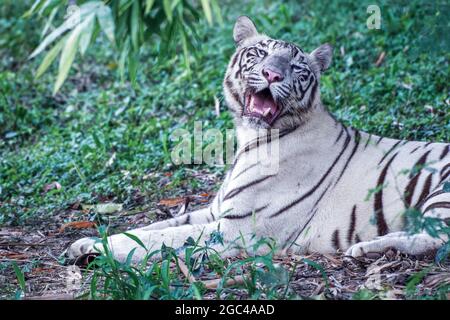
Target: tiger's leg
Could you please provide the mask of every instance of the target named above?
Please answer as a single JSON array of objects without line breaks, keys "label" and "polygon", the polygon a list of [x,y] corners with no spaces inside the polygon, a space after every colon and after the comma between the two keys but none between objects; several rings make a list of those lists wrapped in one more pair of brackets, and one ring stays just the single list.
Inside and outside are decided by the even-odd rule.
[{"label": "tiger's leg", "polygon": [[356,257],[364,256],[367,253],[382,253],[386,251],[390,248],[395,248],[401,252],[413,255],[418,255],[435,252],[438,249],[446,242],[440,238],[435,238],[424,232],[411,235],[406,232],[397,233],[394,237],[388,234],[371,241],[360,242],[352,246],[346,251],[346,255]]},{"label": "tiger's leg", "polygon": [[[372,252],[383,252],[390,248],[394,248],[405,253],[415,255],[419,255],[433,252],[440,248],[448,240],[448,236],[442,234],[439,238],[435,238],[425,232],[411,235],[406,232],[395,232],[377,238],[371,241],[360,242],[352,246],[346,251],[346,255],[355,257],[362,256],[367,253]],[[445,223],[450,222],[450,193],[443,191],[443,183],[441,183],[435,191],[430,195],[426,199],[421,207],[424,217],[441,219]]]},{"label": "tiger's leg", "polygon": [[181,226],[187,224],[204,224],[212,222],[218,219],[212,212],[211,207],[200,209],[195,211],[184,214],[177,217],[153,223],[147,226],[135,230],[144,230],[142,231],[151,230],[159,230],[171,227]]},{"label": "tiger's leg", "polygon": [[[149,225],[135,230],[157,230],[189,224],[205,224],[210,223],[219,219],[220,215],[218,212],[220,212],[220,208],[218,207],[219,199],[219,195],[223,189],[227,182],[229,175],[228,173],[218,193],[214,199],[208,207],[184,214],[177,217],[153,223]],[[213,208],[218,208],[214,211]]]},{"label": "tiger's leg", "polygon": [[[125,261],[130,251],[135,249],[132,261],[136,262],[142,260],[148,252],[160,249],[163,243],[167,246],[177,249],[183,246],[187,238],[191,237],[200,244],[204,244],[205,240],[209,239],[211,234],[215,231],[220,230],[223,235],[223,244],[217,244],[213,247],[226,258],[238,254],[238,249],[234,247],[233,241],[239,238],[240,232],[225,221],[220,220],[206,224],[186,225],[175,227],[171,227],[160,230],[149,230],[137,229],[126,232],[136,237],[146,246],[144,248],[131,238],[124,234],[118,234],[108,237],[108,243],[112,253],[117,260]],[[103,252],[103,248],[98,239],[92,238],[84,238],[77,241],[70,246],[67,253],[69,259],[75,259],[86,254]],[[161,256],[155,255],[152,259],[159,259]],[[182,258],[184,252],[182,251],[179,253]]]}]

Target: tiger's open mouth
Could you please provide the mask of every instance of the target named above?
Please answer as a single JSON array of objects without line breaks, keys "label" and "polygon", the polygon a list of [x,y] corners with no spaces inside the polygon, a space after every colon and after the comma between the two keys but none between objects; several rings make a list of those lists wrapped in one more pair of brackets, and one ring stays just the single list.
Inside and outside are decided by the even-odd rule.
[{"label": "tiger's open mouth", "polygon": [[280,113],[281,109],[274,100],[269,88],[263,90],[256,93],[250,93],[246,95],[244,111],[243,115],[249,117],[255,117],[261,119],[265,122],[270,125],[274,122]]}]

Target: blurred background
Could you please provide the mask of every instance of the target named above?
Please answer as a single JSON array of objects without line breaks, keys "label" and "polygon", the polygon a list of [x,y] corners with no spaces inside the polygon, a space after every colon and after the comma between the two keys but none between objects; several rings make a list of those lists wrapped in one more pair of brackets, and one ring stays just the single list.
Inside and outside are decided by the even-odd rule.
[{"label": "blurred background", "polygon": [[[51,219],[70,220],[89,211],[87,205],[108,202],[119,203],[123,210],[161,211],[161,199],[191,194],[206,203],[215,192],[226,166],[173,166],[169,154],[174,144],[168,137],[177,128],[193,129],[193,121],[203,120],[203,129],[218,128],[224,131],[234,126],[223,100],[221,85],[227,63],[234,50],[232,30],[235,19],[244,14],[252,18],[260,31],[273,37],[296,43],[306,51],[311,51],[326,41],[335,47],[332,65],[321,79],[322,100],[334,114],[348,125],[385,136],[421,140],[450,141],[449,82],[449,1],[180,1],[113,0],[109,1],[3,0],[0,9],[0,225],[42,224]],[[368,29],[366,22],[370,15],[366,8],[371,4],[378,4],[381,15],[381,29]],[[67,24],[70,15],[78,9],[79,19],[73,26]]]}]

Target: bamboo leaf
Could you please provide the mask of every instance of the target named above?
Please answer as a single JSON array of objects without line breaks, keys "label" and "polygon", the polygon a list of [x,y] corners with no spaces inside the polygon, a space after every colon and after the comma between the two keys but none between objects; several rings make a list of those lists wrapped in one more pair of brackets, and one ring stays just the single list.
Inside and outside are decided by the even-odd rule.
[{"label": "bamboo leaf", "polygon": [[223,19],[221,13],[220,7],[217,2],[217,0],[211,0],[211,3],[212,9],[215,15],[217,20],[222,27],[223,24]]},{"label": "bamboo leaf", "polygon": [[177,25],[176,21],[171,22],[167,25],[164,36],[164,40],[160,48],[159,56],[162,58],[163,57],[169,54],[169,52],[171,48],[171,44],[173,43],[173,39],[176,32]]},{"label": "bamboo leaf", "polygon": [[212,14],[210,5],[210,1],[208,0],[201,0],[201,4],[203,8],[204,13],[207,21],[209,25],[212,25]]},{"label": "bamboo leaf", "polygon": [[118,65],[119,67],[119,69],[118,67],[121,79],[122,83],[123,82],[125,77],[125,68],[126,58],[128,57],[129,53],[130,46],[129,42],[129,38],[128,37],[128,41],[126,41],[124,45],[120,56]]},{"label": "bamboo leaf", "polygon": [[128,10],[131,5],[132,5],[135,0],[120,0],[119,9],[119,16],[123,15],[124,12]]},{"label": "bamboo leaf", "polygon": [[47,36],[44,39],[39,45],[32,53],[29,57],[29,59],[32,59],[46,49],[46,47],[54,41],[60,36],[68,30],[70,29],[70,25],[66,20],[66,22],[61,25],[61,26],[57,28],[51,33]]},{"label": "bamboo leaf", "polygon": [[55,59],[61,50],[65,41],[66,41],[66,37],[64,37],[49,51],[42,61],[36,73],[35,78],[38,79],[48,68]]},{"label": "bamboo leaf", "polygon": [[40,15],[44,14],[44,12],[48,9],[50,9],[51,10],[55,5],[58,6],[58,1],[50,0],[46,0],[43,5],[39,8],[38,14]]},{"label": "bamboo leaf", "polygon": [[33,14],[35,12],[44,4],[45,0],[36,0],[33,4],[30,9],[23,14],[22,18],[26,18]]},{"label": "bamboo leaf", "polygon": [[[73,16],[67,18],[62,24],[47,36],[44,39],[39,45],[32,53],[29,57],[30,60],[42,52],[52,43],[59,37],[69,30],[74,27],[74,20],[75,20]],[[110,11],[110,8],[106,6],[100,1],[91,1],[80,6],[80,10],[74,13],[80,16],[75,18],[77,21],[79,17],[80,24],[82,23],[86,16],[91,14],[91,13],[96,11],[100,8],[105,8]]]},{"label": "bamboo leaf", "polygon": [[93,12],[86,20],[86,24],[82,33],[80,37],[79,43],[79,47],[81,55],[84,55],[90,43],[93,33],[95,22],[95,15]]},{"label": "bamboo leaf", "polygon": [[145,14],[148,14],[151,10],[154,4],[155,0],[146,0],[145,10]]},{"label": "bamboo leaf", "polygon": [[169,0],[163,0],[163,8],[167,18],[170,21],[168,22],[172,22],[173,18],[171,5],[171,1]]},{"label": "bamboo leaf", "polygon": [[130,22],[131,35],[132,45],[136,51],[139,47],[139,36],[140,16],[139,3],[138,1],[134,1],[132,8],[132,12]]},{"label": "bamboo leaf", "polygon": [[137,71],[139,63],[138,56],[138,52],[137,52],[134,51],[129,54],[128,67],[130,79],[132,86],[135,87],[136,83],[137,75]]},{"label": "bamboo leaf", "polygon": [[114,44],[115,42],[115,37],[114,32],[115,26],[112,13],[111,8],[106,5],[101,5],[96,11],[97,18],[99,22],[101,28],[106,35],[109,40]]},{"label": "bamboo leaf", "polygon": [[[126,10],[123,14],[118,16],[115,22],[115,34],[119,37],[124,36],[122,37],[128,38],[129,36],[129,22],[131,14],[131,10]],[[123,39],[121,39],[122,41],[121,42],[123,43]]]},{"label": "bamboo leaf", "polygon": [[80,36],[83,29],[83,24],[80,24],[74,29],[68,37],[62,52],[60,61],[58,74],[57,79],[55,83],[53,94],[56,94],[64,82],[68,75],[71,66],[74,60],[76,53]]},{"label": "bamboo leaf", "polygon": [[188,75],[190,75],[190,65],[188,43],[188,39],[184,29],[180,28],[180,33],[182,41],[182,46],[184,57],[185,62],[185,66],[187,70]]},{"label": "bamboo leaf", "polygon": [[41,34],[41,37],[44,37],[47,33],[50,28],[58,10],[57,6],[56,8],[53,8],[47,21],[45,25]]},{"label": "bamboo leaf", "polygon": [[174,10],[178,5],[181,1],[182,0],[173,0],[171,4],[172,13]]}]

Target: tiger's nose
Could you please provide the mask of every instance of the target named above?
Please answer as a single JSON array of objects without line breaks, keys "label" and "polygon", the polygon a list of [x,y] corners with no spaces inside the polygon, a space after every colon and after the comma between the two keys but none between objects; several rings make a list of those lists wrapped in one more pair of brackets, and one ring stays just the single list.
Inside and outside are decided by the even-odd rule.
[{"label": "tiger's nose", "polygon": [[284,79],[283,75],[279,72],[277,72],[267,68],[266,68],[262,70],[262,73],[269,83],[269,84],[275,82],[280,82]]}]

